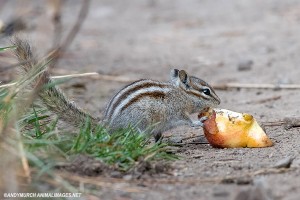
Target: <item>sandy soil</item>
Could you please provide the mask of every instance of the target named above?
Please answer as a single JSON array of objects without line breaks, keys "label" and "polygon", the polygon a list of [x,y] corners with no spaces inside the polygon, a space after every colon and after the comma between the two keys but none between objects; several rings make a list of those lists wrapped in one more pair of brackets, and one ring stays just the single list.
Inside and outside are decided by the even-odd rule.
[{"label": "sandy soil", "polygon": [[[263,1],[257,0],[231,1],[189,0],[184,1],[176,0],[134,0],[128,1],[102,0],[92,2],[91,9],[82,29],[67,54],[60,62],[58,68],[68,71],[90,72],[95,71],[110,75],[121,75],[132,79],[149,78],[163,81],[168,79],[169,69],[180,68],[213,84],[218,84],[231,82],[246,83],[299,84],[300,69],[299,65],[300,39],[300,2],[296,0],[273,0]],[[274,147],[259,149],[215,149],[206,144],[186,144],[177,148],[177,153],[183,157],[172,164],[174,169],[170,175],[157,175],[143,179],[117,184],[113,187],[99,189],[102,199],[263,199],[299,199],[300,193],[300,129],[285,130],[282,126],[266,127],[267,133],[275,143]],[[253,114],[259,122],[278,121],[285,117],[300,116],[300,94],[297,90],[232,89],[216,91],[223,103],[219,107]],[[23,16],[31,30],[25,31],[42,55],[51,45],[53,32],[50,16],[50,10],[44,1],[32,1],[26,7],[24,1],[9,1],[0,9],[0,19],[6,21],[16,16]],[[95,81],[87,78],[73,81],[64,86],[67,92],[75,101],[95,115],[100,115],[106,103],[125,83],[99,80]],[[289,157],[295,157],[290,169],[283,173],[269,173],[244,178],[245,174],[272,167],[279,161]],[[64,34],[72,26],[81,1],[66,1],[63,13]],[[203,131],[182,127],[170,132],[173,136],[185,138],[194,135],[203,136]],[[227,176],[240,176],[240,178],[228,179],[221,182],[212,179]],[[117,189],[123,186],[137,187],[136,191]],[[1,44],[7,44],[6,39],[1,39]],[[79,82],[82,87],[72,87]],[[200,141],[195,138],[193,142]]]}]

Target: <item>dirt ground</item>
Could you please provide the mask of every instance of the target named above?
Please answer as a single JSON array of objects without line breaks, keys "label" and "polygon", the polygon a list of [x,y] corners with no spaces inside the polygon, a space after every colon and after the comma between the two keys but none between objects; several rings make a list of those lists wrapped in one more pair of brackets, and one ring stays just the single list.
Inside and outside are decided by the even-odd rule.
[{"label": "dirt ground", "polygon": [[[58,69],[64,69],[66,73],[73,71],[84,72],[96,71],[108,75],[119,75],[133,79],[148,78],[163,81],[168,80],[170,68],[179,68],[203,79],[213,85],[231,82],[244,83],[299,84],[300,68],[300,36],[300,1],[295,0],[277,1],[245,0],[241,1],[179,0],[133,0],[129,1],[107,0],[91,1],[91,7],[84,25],[66,55],[58,65]],[[245,148],[235,149],[216,149],[207,144],[196,144],[203,136],[202,130],[185,127],[170,131],[166,134],[184,138],[197,135],[198,139],[185,140],[185,144],[176,150],[181,159],[172,163],[173,169],[170,175],[160,174],[142,179],[115,183],[112,187],[99,189],[100,199],[236,199],[282,199],[295,200],[300,198],[300,128],[286,130],[281,126],[267,126],[266,131],[275,144],[273,147],[258,149]],[[298,90],[242,89],[216,90],[222,102],[219,107],[241,112],[247,112],[253,114],[259,122],[279,121],[285,117],[300,116],[300,94]],[[35,45],[41,55],[50,48],[53,36],[53,28],[50,16],[51,12],[45,1],[28,1],[18,1],[7,1],[0,9],[0,19],[6,21],[17,16],[23,16],[29,28],[25,33]],[[64,86],[68,94],[83,107],[95,115],[100,115],[109,99],[126,83],[103,80],[93,80],[89,78],[75,79]],[[66,1],[63,11],[64,34],[66,33],[75,21],[80,5],[80,1]],[[282,173],[271,173],[246,176],[272,167],[280,160],[295,156],[292,167]],[[240,176],[241,177],[223,180],[220,184],[219,178]],[[1,38],[1,45],[7,44],[6,38]],[[125,187],[134,187],[136,190],[124,190]]]}]

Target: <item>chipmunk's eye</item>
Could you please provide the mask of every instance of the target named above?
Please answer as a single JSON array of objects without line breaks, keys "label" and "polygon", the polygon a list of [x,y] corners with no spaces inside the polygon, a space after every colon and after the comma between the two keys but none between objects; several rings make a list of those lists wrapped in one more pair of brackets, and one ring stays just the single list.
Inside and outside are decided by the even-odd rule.
[{"label": "chipmunk's eye", "polygon": [[202,92],[206,95],[210,95],[210,89],[206,89],[208,88],[202,90]]}]

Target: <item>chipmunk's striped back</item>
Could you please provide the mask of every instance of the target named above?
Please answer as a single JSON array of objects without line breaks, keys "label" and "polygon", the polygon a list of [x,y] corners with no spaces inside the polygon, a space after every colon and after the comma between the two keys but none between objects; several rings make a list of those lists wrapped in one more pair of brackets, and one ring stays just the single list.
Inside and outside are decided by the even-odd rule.
[{"label": "chipmunk's striped back", "polygon": [[152,98],[156,100],[160,100],[159,99],[163,100],[167,93],[170,92],[171,88],[170,89],[171,85],[170,83],[164,83],[145,79],[134,82],[126,87],[125,87],[116,94],[111,100],[106,108],[105,117],[106,120],[109,121],[113,120],[117,115],[121,113],[131,105],[136,103],[144,99],[145,98]]}]

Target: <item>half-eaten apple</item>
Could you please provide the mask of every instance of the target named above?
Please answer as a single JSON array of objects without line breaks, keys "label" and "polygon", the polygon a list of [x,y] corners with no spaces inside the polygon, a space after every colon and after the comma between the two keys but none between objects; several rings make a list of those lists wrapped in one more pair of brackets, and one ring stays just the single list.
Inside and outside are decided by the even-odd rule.
[{"label": "half-eaten apple", "polygon": [[206,111],[201,113],[197,116],[200,118],[205,116],[209,118],[203,122],[204,124],[203,128],[205,136],[210,144],[214,147],[221,148],[227,148],[250,147],[268,147],[273,145],[273,143],[266,134],[264,130],[260,126],[252,115],[245,113],[239,113],[224,109],[211,109],[211,108]]}]

